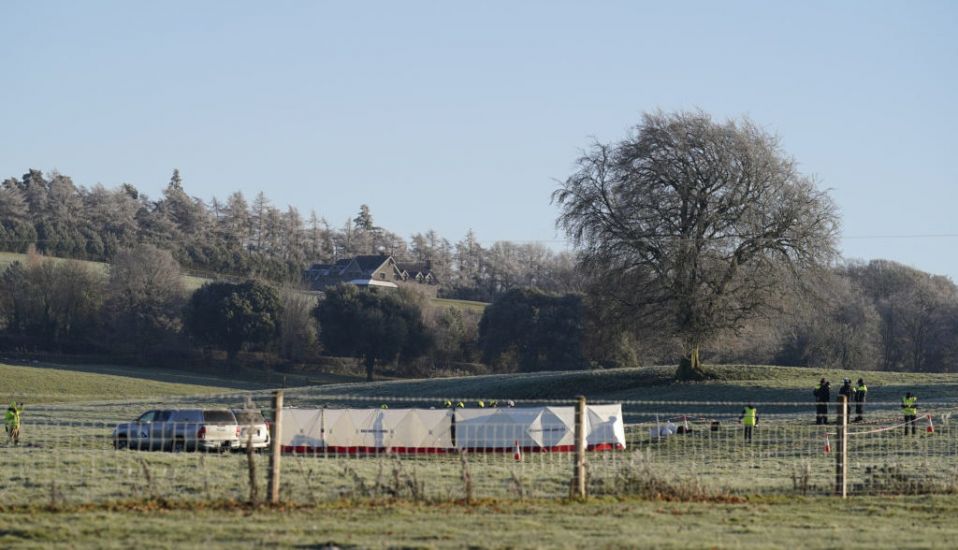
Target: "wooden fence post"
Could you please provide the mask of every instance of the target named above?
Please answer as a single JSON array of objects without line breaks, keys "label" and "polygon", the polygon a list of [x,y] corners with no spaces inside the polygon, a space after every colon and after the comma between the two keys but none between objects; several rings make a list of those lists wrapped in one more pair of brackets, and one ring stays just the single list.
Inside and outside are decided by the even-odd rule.
[{"label": "wooden fence post", "polygon": [[280,486],[281,456],[282,444],[281,446],[283,394],[283,391],[278,390],[273,393],[273,419],[271,433],[271,445],[269,479],[269,496],[271,504],[278,504],[280,500]]},{"label": "wooden fence post", "polygon": [[586,427],[585,422],[586,400],[585,396],[579,396],[578,399],[575,412],[575,454],[573,478],[574,497],[581,499],[585,499],[587,495],[586,478]]},{"label": "wooden fence post", "polygon": [[847,430],[848,416],[848,399],[846,395],[841,395],[839,401],[840,405],[839,420],[837,424],[837,432],[836,443],[837,447],[836,460],[836,477],[835,494],[843,498],[847,498],[847,464],[848,434]]}]

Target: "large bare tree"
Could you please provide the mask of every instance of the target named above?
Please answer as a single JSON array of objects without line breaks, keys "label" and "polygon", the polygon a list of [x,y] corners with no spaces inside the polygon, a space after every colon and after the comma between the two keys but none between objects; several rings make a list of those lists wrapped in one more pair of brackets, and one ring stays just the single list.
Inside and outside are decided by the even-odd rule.
[{"label": "large bare tree", "polygon": [[783,288],[811,269],[828,264],[836,255],[838,217],[832,199],[798,171],[795,161],[783,153],[777,140],[747,119],[716,122],[703,112],[658,113],[647,114],[627,138],[616,144],[596,144],[577,161],[578,169],[552,195],[560,210],[557,226],[565,230],[579,250],[581,264],[599,284],[600,291],[611,295],[626,321],[673,335],[681,341],[685,355],[676,376],[687,379],[705,376],[698,357],[700,348],[718,335],[740,329],[744,323],[772,307]]}]

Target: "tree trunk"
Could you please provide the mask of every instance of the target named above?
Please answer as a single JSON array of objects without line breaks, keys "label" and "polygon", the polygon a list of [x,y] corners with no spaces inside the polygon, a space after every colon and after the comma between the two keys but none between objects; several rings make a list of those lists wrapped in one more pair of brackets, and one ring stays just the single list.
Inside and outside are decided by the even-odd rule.
[{"label": "tree trunk", "polygon": [[365,358],[365,363],[367,379],[369,382],[373,381],[373,377],[375,361],[375,357],[371,355],[367,355]]},{"label": "tree trunk", "polygon": [[707,376],[705,371],[700,361],[699,354],[699,345],[692,345],[688,355],[681,360],[678,366],[675,377],[677,380],[692,381],[704,380]]}]

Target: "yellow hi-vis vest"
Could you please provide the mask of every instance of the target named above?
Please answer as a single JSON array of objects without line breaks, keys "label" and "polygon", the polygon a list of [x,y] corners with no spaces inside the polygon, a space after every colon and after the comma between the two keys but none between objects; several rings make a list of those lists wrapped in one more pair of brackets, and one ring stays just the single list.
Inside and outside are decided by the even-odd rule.
[{"label": "yellow hi-vis vest", "polygon": [[20,424],[21,409],[14,404],[12,404],[8,409],[5,414],[4,421],[8,429],[18,428]]},{"label": "yellow hi-vis vest", "polygon": [[917,415],[917,406],[916,408],[917,397],[913,396],[914,397],[902,397],[902,410],[903,414],[909,416],[913,416]]},{"label": "yellow hi-vis vest", "polygon": [[746,406],[743,410],[742,418],[742,422],[744,426],[755,426],[757,417],[757,410],[753,407],[748,407]]}]

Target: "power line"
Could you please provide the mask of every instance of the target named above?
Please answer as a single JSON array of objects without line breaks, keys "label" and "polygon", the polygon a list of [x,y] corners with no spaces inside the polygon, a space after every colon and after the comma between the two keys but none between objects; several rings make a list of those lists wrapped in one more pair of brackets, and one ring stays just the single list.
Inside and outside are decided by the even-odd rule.
[{"label": "power line", "polygon": [[[838,238],[844,240],[870,240],[893,239],[933,239],[958,238],[958,233],[921,233],[917,234],[883,234],[843,235]],[[503,243],[520,244],[555,243],[572,244],[572,239],[482,239],[475,242],[480,243],[488,244]],[[0,243],[11,244],[23,244],[57,242],[63,242],[65,239],[48,238],[50,239],[0,239]]]},{"label": "power line", "polygon": [[871,239],[875,240],[882,239],[927,239],[950,238],[954,238],[958,237],[958,233],[943,233],[939,234],[891,234],[869,235],[856,235],[842,236],[841,238],[845,240],[862,240]]}]

